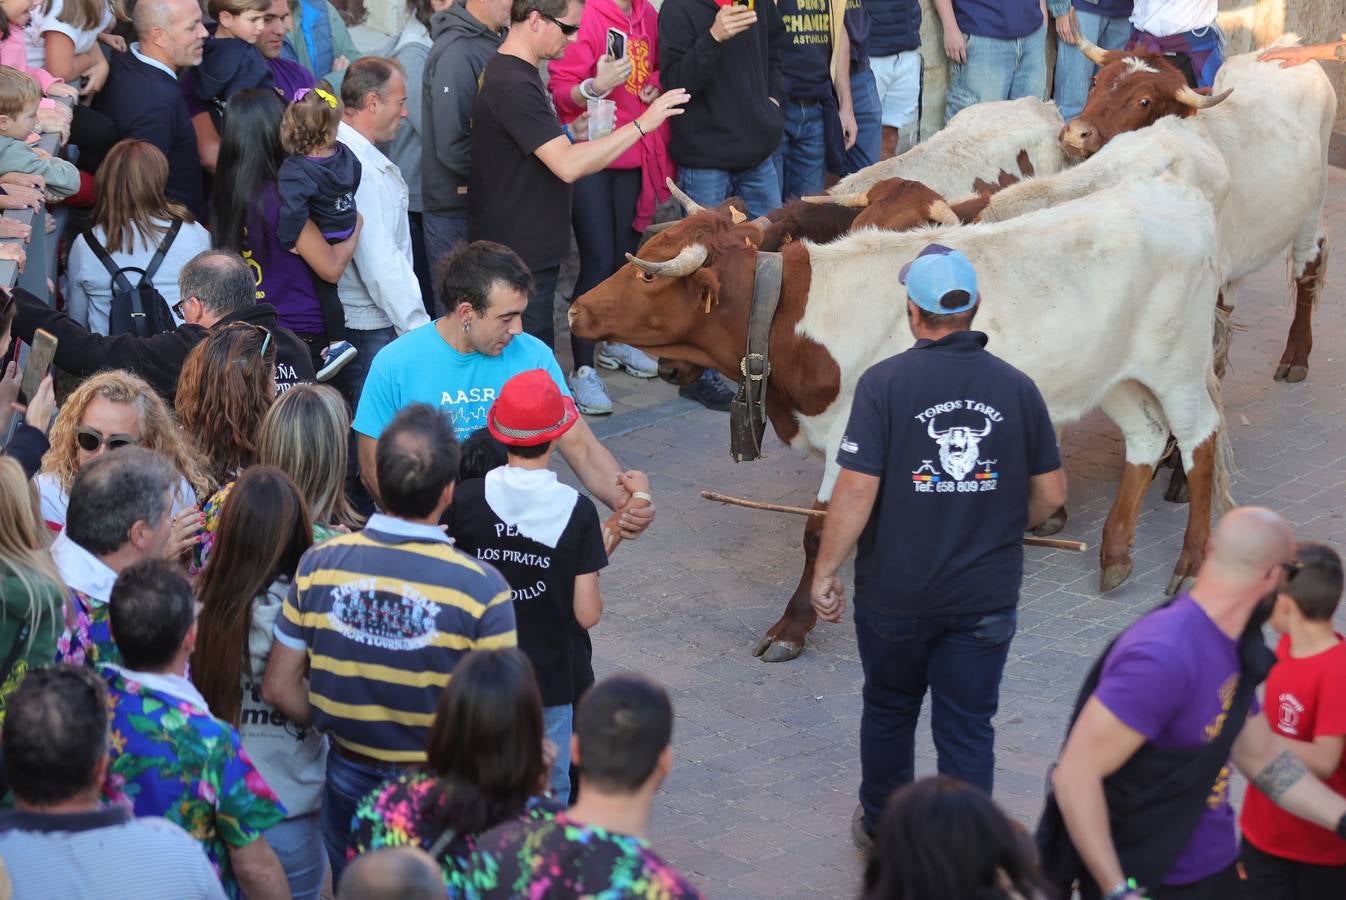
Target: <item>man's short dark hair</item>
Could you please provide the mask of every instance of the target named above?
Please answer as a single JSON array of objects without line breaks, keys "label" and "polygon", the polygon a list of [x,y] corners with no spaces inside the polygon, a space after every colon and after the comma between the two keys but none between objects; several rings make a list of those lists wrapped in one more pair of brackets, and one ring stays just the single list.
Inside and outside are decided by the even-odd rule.
[{"label": "man's short dark hair", "polygon": [[582,7],[584,4],[583,0],[513,0],[511,8],[511,23],[519,23],[525,21],[530,13],[535,10],[544,16],[551,16],[559,19],[566,14],[573,1]]},{"label": "man's short dark hair", "polygon": [[103,680],[87,667],[64,664],[30,671],[7,700],[3,732],[3,756],[10,784],[19,800],[37,806],[47,806],[64,801],[93,786],[96,766],[107,750],[108,708]]},{"label": "man's short dark hair", "polygon": [[366,97],[372,92],[377,94],[381,100],[386,98],[387,86],[394,73],[402,74],[405,79],[405,71],[399,62],[389,58],[373,56],[365,56],[351,63],[346,70],[342,80],[341,91],[341,101],[350,110],[363,110]]},{"label": "man's short dark hair", "polygon": [[461,302],[468,302],[479,315],[484,315],[488,309],[490,291],[495,285],[500,284],[527,295],[533,291],[533,280],[530,271],[517,254],[505,245],[488,241],[476,241],[471,243],[460,245],[438,263],[440,293],[447,308],[440,311],[446,314],[452,312]]},{"label": "man's short dark hair", "polygon": [[211,249],[197,254],[180,270],[179,279],[180,298],[196,296],[213,314],[221,318],[249,309],[256,304],[257,283],[252,271],[238,254],[223,250]]},{"label": "man's short dark hair", "polygon": [[952,314],[938,314],[930,312],[918,306],[917,311],[919,319],[923,327],[932,330],[943,330],[960,331],[969,329],[980,307],[979,304],[971,309],[960,313]]},{"label": "man's short dark hair", "polygon": [[95,556],[110,554],[126,544],[135,523],[139,520],[156,527],[170,511],[170,495],[180,478],[166,459],[153,451],[140,447],[128,446],[104,454],[80,467],[71,487],[66,526],[67,535],[72,541]]},{"label": "man's short dark hair", "polygon": [[452,426],[444,415],[428,404],[420,403],[404,407],[383,431],[377,442],[376,467],[380,500],[384,509],[395,516],[414,519],[425,518],[433,512],[445,488],[456,480],[460,461],[460,449]]},{"label": "man's short dark hair", "polygon": [[1343,592],[1343,571],[1341,558],[1331,546],[1315,542],[1300,542],[1296,552],[1296,562],[1299,567],[1287,579],[1283,592],[1289,595],[1301,613],[1309,620],[1326,622],[1331,620],[1337,608]]},{"label": "man's short dark hair", "polygon": [[590,688],[579,703],[575,720],[575,728],[580,750],[579,768],[585,779],[600,791],[628,794],[637,791],[650,776],[671,739],[673,719],[671,702],[663,688],[646,677],[633,673],[622,673],[607,678]]},{"label": "man's short dark hair", "polygon": [[195,620],[194,601],[191,584],[175,565],[165,560],[146,560],[128,567],[119,574],[111,592],[109,603],[109,619],[112,635],[126,667],[140,671],[158,671],[171,662]]}]

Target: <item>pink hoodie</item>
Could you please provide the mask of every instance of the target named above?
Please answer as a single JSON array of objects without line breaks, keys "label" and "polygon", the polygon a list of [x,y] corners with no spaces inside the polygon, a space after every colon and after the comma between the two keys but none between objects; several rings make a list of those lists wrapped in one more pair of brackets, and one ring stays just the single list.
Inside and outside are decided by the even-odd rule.
[{"label": "pink hoodie", "polygon": [[[586,106],[574,104],[571,97],[572,88],[595,74],[597,61],[606,51],[606,34],[610,26],[627,34],[627,53],[633,63],[632,74],[626,83],[615,88],[606,98],[616,102],[616,128],[636,119],[648,107],[639,98],[639,92],[648,82],[658,86],[657,12],[647,0],[631,0],[632,11],[629,17],[611,0],[590,0],[585,6],[578,35],[563,57],[549,63],[549,87],[561,121],[568,124],[586,110]],[[643,175],[643,186],[633,227],[640,232],[648,226],[656,206],[669,195],[663,179],[675,175],[675,168],[668,152],[669,129],[666,124],[638,142],[610,164],[609,168],[624,169],[641,168]]]},{"label": "pink hoodie", "polygon": [[0,41],[0,63],[26,73],[35,78],[44,94],[51,84],[63,81],[41,68],[28,66],[24,27],[10,21],[9,34]]}]

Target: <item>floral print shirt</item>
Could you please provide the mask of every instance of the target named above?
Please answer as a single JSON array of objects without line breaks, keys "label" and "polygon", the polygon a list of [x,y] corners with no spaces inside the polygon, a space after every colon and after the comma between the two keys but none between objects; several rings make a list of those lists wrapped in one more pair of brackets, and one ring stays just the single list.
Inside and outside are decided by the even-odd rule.
[{"label": "floral print shirt", "polygon": [[93,667],[99,664],[120,664],[121,656],[111,634],[109,619],[109,605],[78,590],[70,589],[70,602],[66,609],[66,629],[57,642],[56,663],[62,662]]},{"label": "floral print shirt", "polygon": [[[111,716],[109,746],[111,762],[103,789],[104,799],[131,809],[138,816],[160,816],[178,825],[202,843],[229,897],[241,897],[241,890],[232,872],[228,849],[246,846],[285,817],[285,810],[244,752],[236,729],[210,715],[205,704],[184,679],[134,672],[106,665],[99,670],[108,683],[108,698]],[[162,682],[180,682],[183,690],[165,690]]]},{"label": "floral print shirt", "polygon": [[[198,537],[198,541],[192,552],[192,558],[188,566],[188,575],[194,578],[199,575],[204,568],[213,548],[218,530],[220,518],[225,501],[236,483],[231,481],[215,492],[202,507],[204,518],[204,526]],[[315,522],[313,526],[313,539],[316,544],[343,532],[335,528],[328,527]]]},{"label": "floral print shirt", "polygon": [[530,900],[560,900],[578,897],[591,897],[606,900],[678,900],[702,897],[696,888],[652,850],[647,840],[573,822],[565,812],[506,823],[478,837],[466,877],[478,892],[470,896],[484,900],[523,898]]},{"label": "floral print shirt", "polygon": [[[418,846],[428,851],[434,850],[450,900],[476,900],[482,896],[482,886],[475,881],[469,863],[476,846],[476,835],[457,835],[442,848],[437,846],[443,835],[435,816],[437,777],[431,773],[417,773],[390,780],[366,796],[357,806],[347,858],[351,860],[366,852],[383,847]],[[548,806],[553,802],[536,796],[529,801],[529,809],[521,821],[539,821],[550,818],[556,811]]]}]

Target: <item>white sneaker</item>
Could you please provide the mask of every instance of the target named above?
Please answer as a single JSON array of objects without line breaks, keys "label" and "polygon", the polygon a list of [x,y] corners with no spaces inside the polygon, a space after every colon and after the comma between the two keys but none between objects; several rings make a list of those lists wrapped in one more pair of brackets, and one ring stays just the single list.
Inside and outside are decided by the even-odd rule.
[{"label": "white sneaker", "polygon": [[570,375],[567,380],[569,386],[577,407],[582,414],[593,416],[607,415],[613,413],[613,407],[602,378],[592,367],[583,366]]},{"label": "white sneaker", "polygon": [[658,376],[658,365],[657,360],[637,348],[621,343],[606,342],[598,345],[595,351],[595,363],[600,367],[612,370],[623,369],[629,374],[635,377],[648,379]]}]

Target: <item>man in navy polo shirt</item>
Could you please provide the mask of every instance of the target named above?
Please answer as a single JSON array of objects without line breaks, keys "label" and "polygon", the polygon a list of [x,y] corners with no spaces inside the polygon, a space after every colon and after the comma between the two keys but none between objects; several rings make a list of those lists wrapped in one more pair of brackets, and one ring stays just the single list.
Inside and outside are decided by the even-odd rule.
[{"label": "man in navy polo shirt", "polygon": [[845,594],[837,572],[857,543],[855,622],[864,678],[861,730],[862,786],[852,834],[864,848],[891,791],[913,780],[915,727],[927,686],[932,694],[932,727],[940,771],[991,791],[994,767],[992,718],[996,712],[1001,675],[1016,624],[1016,609],[1023,570],[1022,533],[1065,502],[1065,480],[1052,424],[1038,389],[1028,377],[985,350],[987,335],[969,330],[979,304],[976,273],[963,253],[933,244],[899,273],[908,293],[908,322],[917,340],[912,349],[874,365],[860,378],[837,461],[842,468],[831,498],[812,585],[812,601],[821,619],[840,622]]},{"label": "man in navy polo shirt", "polygon": [[1046,0],[933,0],[942,25],[944,50],[950,61],[949,86],[946,96],[946,120],[964,108],[980,102],[1028,97],[1046,98]]}]

